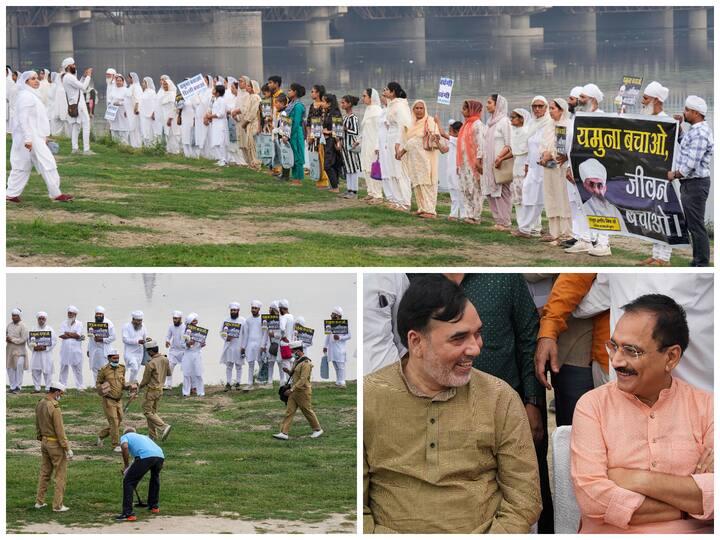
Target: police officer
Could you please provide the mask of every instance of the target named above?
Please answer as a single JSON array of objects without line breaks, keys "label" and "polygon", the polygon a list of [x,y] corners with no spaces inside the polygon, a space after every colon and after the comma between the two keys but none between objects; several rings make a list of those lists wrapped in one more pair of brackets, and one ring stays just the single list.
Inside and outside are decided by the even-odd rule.
[{"label": "police officer", "polygon": [[110,436],[115,452],[121,452],[119,431],[123,416],[122,405],[122,397],[124,389],[130,389],[132,393],[137,393],[137,381],[130,381],[126,386],[125,381],[125,366],[119,363],[119,354],[117,350],[113,349],[108,352],[108,363],[99,370],[96,381],[96,390],[103,398],[103,409],[109,425],[100,431],[97,438],[97,444],[100,448],[103,444],[103,439]]},{"label": "police officer", "polygon": [[152,359],[146,364],[142,380],[138,386],[138,390],[147,387],[142,405],[143,412],[147,420],[149,438],[157,440],[159,432],[161,442],[166,439],[172,426],[164,422],[157,413],[158,404],[163,394],[163,384],[171,370],[168,357],[159,353],[159,345],[151,338],[147,338],[145,342],[145,349]]},{"label": "police officer", "polygon": [[73,454],[66,436],[59,401],[65,390],[65,386],[56,382],[52,382],[46,396],[38,402],[35,409],[37,438],[41,443],[42,458],[37,490],[35,508],[39,509],[47,506],[44,500],[53,472],[55,473],[55,488],[53,500],[53,512],[64,512],[70,510],[63,503],[66,480],[67,462]]},{"label": "police officer", "polygon": [[280,432],[272,436],[277,439],[284,440],[289,440],[288,432],[296,411],[298,407],[310,424],[313,431],[310,437],[315,438],[319,437],[324,433],[312,408],[311,400],[312,396],[311,374],[313,366],[310,359],[303,352],[304,345],[302,341],[292,341],[290,347],[295,358],[295,362],[291,370],[283,368],[289,376],[289,387],[284,393],[288,398],[287,407]]}]

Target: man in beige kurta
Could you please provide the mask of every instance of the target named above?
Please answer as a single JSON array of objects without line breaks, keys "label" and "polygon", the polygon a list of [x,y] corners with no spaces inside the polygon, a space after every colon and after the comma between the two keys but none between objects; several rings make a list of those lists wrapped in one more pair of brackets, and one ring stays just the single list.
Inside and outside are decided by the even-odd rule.
[{"label": "man in beige kurta", "polygon": [[472,361],[482,349],[481,322],[476,310],[456,284],[437,274],[416,279],[406,291],[398,311],[398,331],[410,354],[405,358],[364,378],[364,533],[527,533],[540,514],[541,508],[538,468],[530,429],[525,410],[517,394],[504,381],[472,368]]},{"label": "man in beige kurta", "polygon": [[18,308],[14,308],[11,315],[12,321],[6,326],[6,366],[10,393],[20,393],[21,389],[24,370],[28,370],[27,351],[27,344],[29,336],[29,330],[21,319],[22,311]]}]

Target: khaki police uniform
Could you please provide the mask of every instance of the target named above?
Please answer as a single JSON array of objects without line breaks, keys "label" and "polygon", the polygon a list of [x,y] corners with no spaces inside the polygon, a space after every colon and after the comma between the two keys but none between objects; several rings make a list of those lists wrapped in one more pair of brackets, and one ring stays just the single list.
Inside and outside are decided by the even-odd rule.
[{"label": "khaki police uniform", "polygon": [[158,430],[163,431],[167,425],[157,413],[158,404],[163,394],[163,384],[167,376],[171,372],[168,357],[160,354],[155,356],[146,364],[142,380],[138,388],[147,387],[142,405],[143,412],[147,420],[149,437],[157,440]]},{"label": "khaki police uniform", "polygon": [[320,425],[314,412],[311,403],[312,393],[311,376],[313,365],[308,357],[303,356],[294,365],[290,375],[291,393],[288,399],[286,412],[281,427],[281,432],[287,434],[297,409],[299,408],[309,423],[313,431],[317,431],[321,429]]},{"label": "khaki police uniform", "polygon": [[[108,427],[104,428],[97,434],[102,440],[110,435],[113,447],[119,446],[120,442],[120,426],[123,418],[122,403],[123,390],[128,387],[125,383],[125,365],[119,364],[115,369],[108,363],[99,370],[96,381],[96,387],[97,391],[103,398],[103,409],[108,422]],[[110,389],[107,395],[103,395],[101,386],[106,382],[109,384]]]},{"label": "khaki police uniform", "polygon": [[62,415],[59,404],[56,400],[46,397],[38,402],[35,409],[37,438],[41,443],[42,459],[36,498],[37,504],[44,504],[45,497],[52,474],[55,473],[55,488],[53,500],[53,509],[58,510],[63,506],[67,469],[67,460],[66,453],[70,448],[65,432]]}]

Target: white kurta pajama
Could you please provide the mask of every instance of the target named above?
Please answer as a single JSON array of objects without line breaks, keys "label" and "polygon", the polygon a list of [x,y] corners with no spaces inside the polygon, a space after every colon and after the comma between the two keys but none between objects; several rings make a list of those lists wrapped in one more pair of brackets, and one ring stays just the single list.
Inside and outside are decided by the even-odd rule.
[{"label": "white kurta pajama", "polygon": [[126,369],[129,375],[128,381],[137,381],[139,372],[145,352],[144,345],[137,342],[147,339],[147,333],[143,324],[136,330],[132,323],[128,322],[122,327],[122,340],[124,344],[124,357]]},{"label": "white kurta pajama", "polygon": [[227,101],[222,97],[219,96],[212,99],[210,110],[213,116],[210,123],[209,136],[212,157],[218,160],[218,164],[225,165],[227,162],[228,127],[227,116],[228,110],[227,105]]},{"label": "white kurta pajama", "polygon": [[95,386],[98,371],[108,362],[107,357],[108,353],[112,348],[111,344],[116,340],[115,330],[112,321],[106,318],[101,322],[108,323],[108,337],[99,342],[95,342],[94,335],[88,332],[88,354],[90,367],[92,374],[92,386]]},{"label": "white kurta pajama", "polygon": [[324,346],[327,350],[328,361],[333,363],[336,374],[336,386],[346,387],[345,375],[346,369],[346,349],[347,341],[351,339],[351,335],[349,331],[343,335],[338,335],[336,340],[334,335],[327,335]]},{"label": "white kurta pajama", "polygon": [[[165,136],[167,153],[172,154],[179,154],[181,150],[181,126],[177,126],[176,92],[176,88],[173,82],[168,77],[168,90],[166,91],[161,88],[160,92],[159,101],[160,116],[162,120],[162,132]],[[187,118],[183,114],[183,128]],[[170,120],[170,124],[168,127],[168,120]]]},{"label": "white kurta pajama", "polygon": [[256,362],[259,362],[260,356],[260,350],[263,338],[262,324],[260,314],[257,317],[251,316],[246,319],[241,332],[241,348],[245,350],[245,357],[248,363],[248,373],[247,384],[251,386],[254,382],[254,371]]},{"label": "white kurta pajama", "polygon": [[[47,186],[49,198],[53,199],[61,195],[60,186],[60,179],[54,157],[47,145],[46,139],[50,134],[50,127],[47,111],[35,91],[23,83],[25,88],[21,88],[18,92],[15,104],[15,116],[13,120],[12,135],[12,145],[10,155],[11,170],[7,180],[6,197],[20,197],[29,179],[33,166],[43,178]],[[32,143],[32,149],[28,150],[25,143]]]},{"label": "white kurta pajama", "polygon": [[64,87],[61,82],[60,76],[57,72],[50,75],[53,81],[52,88],[52,98],[50,107],[48,109],[48,114],[50,122],[50,130],[52,136],[57,136],[65,134],[66,129],[67,107]]},{"label": "white kurta pajama", "polygon": [[451,200],[451,207],[449,217],[457,219],[464,219],[468,217],[464,204],[463,193],[459,185],[459,179],[457,161],[457,137],[450,136],[448,140],[448,152],[444,155],[446,162],[445,170],[447,187]]},{"label": "white kurta pajama", "polygon": [[36,392],[41,390],[41,382],[44,378],[45,390],[49,391],[53,376],[54,367],[53,364],[52,352],[57,342],[57,336],[52,328],[47,324],[42,327],[36,325],[31,331],[47,331],[51,332],[51,344],[45,350],[41,351],[34,350],[35,345],[31,338],[28,343],[31,350],[31,355],[30,366],[34,387]]},{"label": "white kurta pajama", "polygon": [[[280,316],[281,337],[280,346],[286,346],[293,340],[295,333],[294,325],[295,326],[294,316],[289,313]],[[282,359],[280,347],[277,354],[277,361],[279,366],[281,366],[280,377],[281,384],[285,384],[288,379],[288,375],[281,369],[284,368],[291,369],[294,362],[294,358],[286,359]]]},{"label": "white kurta pajama", "polygon": [[181,130],[181,141],[183,153],[186,158],[198,158],[199,156],[197,147],[194,145],[195,133],[195,109],[193,100],[185,100],[182,110],[180,132]]},{"label": "white kurta pajama", "polygon": [[185,333],[186,327],[184,323],[181,323],[178,327],[171,323],[166,334],[165,340],[171,344],[167,351],[170,369],[170,371],[166,377],[165,386],[167,388],[172,388],[172,373],[176,365],[181,364],[186,349],[183,337]]},{"label": "white kurta pajama", "polygon": [[408,211],[411,205],[412,191],[411,181],[402,161],[395,159],[395,145],[399,144],[401,148],[405,145],[403,138],[405,130],[412,125],[411,112],[406,98],[396,98],[388,103],[386,120],[387,124],[387,150],[390,156],[387,164],[389,168],[387,175],[393,190],[398,198],[397,204]]},{"label": "white kurta pajama", "polygon": [[158,114],[159,103],[152,79],[147,77],[143,80],[148,84],[146,88],[142,93],[139,105],[140,126],[141,130],[142,140],[144,146],[152,146],[156,140],[156,118]]},{"label": "white kurta pajama", "polygon": [[24,370],[28,370],[27,342],[29,332],[23,321],[17,323],[11,322],[6,326],[6,337],[10,338],[10,342],[6,344],[6,369],[8,378],[9,390],[20,390],[22,385]]},{"label": "white kurta pajama", "polygon": [[[226,365],[226,384],[232,384],[232,379],[233,367],[235,368],[236,374],[235,383],[241,384],[242,371],[243,365],[245,361],[241,352],[242,346],[242,330],[245,324],[245,319],[241,317],[234,318],[228,316],[224,321],[221,327],[220,335],[223,340],[223,348],[220,359],[220,364]],[[241,324],[241,334],[239,337],[231,338],[223,331],[224,324],[228,322]]]},{"label": "white kurta pajama", "polygon": [[90,151],[90,118],[84,96],[84,92],[88,90],[91,82],[91,78],[86,76],[80,80],[73,74],[66,72],[62,78],[62,84],[66,97],[65,107],[67,108],[68,104],[78,104],[78,116],[74,118],[68,116],[66,121],[70,127],[71,142],[73,151],[78,151],[79,147],[78,143],[79,133],[82,128],[83,136],[83,151]]},{"label": "white kurta pajama", "polygon": [[[184,397],[190,396],[192,388],[196,388],[198,397],[202,397],[205,395],[203,377],[202,350],[202,345],[196,342],[189,346],[187,340],[185,346],[185,351],[183,356],[181,365],[183,373],[183,387],[182,392]],[[185,335],[186,340],[190,337]]]},{"label": "white kurta pajama", "polygon": [[128,108],[128,125],[129,123],[128,139],[129,145],[134,148],[140,148],[142,145],[142,139],[140,123],[139,104],[142,97],[142,90],[137,73],[131,72],[131,76],[134,81],[128,86],[131,98],[131,104]]},{"label": "white kurta pajama", "polygon": [[[76,387],[80,390],[84,389],[82,369],[82,349],[83,339],[67,338],[61,339],[60,352],[60,373],[59,380],[61,384],[67,386],[69,371],[72,370],[74,376]],[[86,334],[84,323],[76,319],[68,320],[62,323],[60,328],[59,335],[67,333],[76,333],[84,338]]]},{"label": "white kurta pajama", "polygon": [[518,222],[518,229],[522,232],[528,234],[540,234],[541,218],[544,206],[543,197],[543,187],[544,169],[538,162],[541,156],[540,147],[543,135],[543,130],[539,129],[528,138],[528,152],[527,156],[528,172],[522,183],[522,201],[521,210],[517,218]]}]

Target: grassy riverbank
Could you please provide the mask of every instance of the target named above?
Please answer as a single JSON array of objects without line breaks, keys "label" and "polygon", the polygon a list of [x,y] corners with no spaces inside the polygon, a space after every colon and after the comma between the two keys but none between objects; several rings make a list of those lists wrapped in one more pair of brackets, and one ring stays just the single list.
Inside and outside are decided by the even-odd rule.
[{"label": "grassy riverbank", "polygon": [[[630,266],[649,256],[652,244],[633,239],[616,237],[612,239],[613,256],[601,258],[566,254],[558,248],[491,230],[492,220],[487,209],[480,226],[448,222],[449,200],[447,194],[440,194],[437,220],[423,220],[382,207],[371,206],[316,189],[309,179],[300,187],[291,186],[264,173],[236,167],[218,168],[212,162],[165,155],[156,149],[134,150],[106,142],[93,143],[94,156],[70,155],[69,140],[60,139],[61,152],[57,157],[63,191],[77,197],[71,204],[51,202],[41,178],[34,172],[20,205],[7,203],[7,261],[10,266],[577,266]],[[675,249],[672,264],[686,266],[689,261],[689,249]],[[10,142],[7,138],[8,171]]]}]

